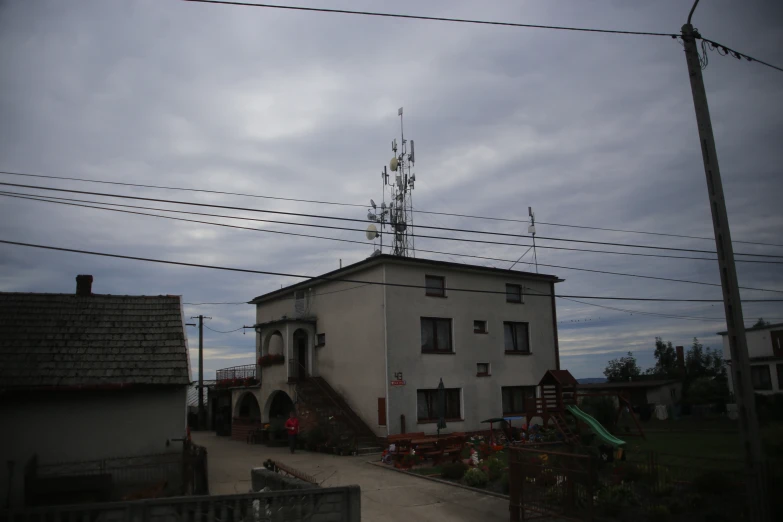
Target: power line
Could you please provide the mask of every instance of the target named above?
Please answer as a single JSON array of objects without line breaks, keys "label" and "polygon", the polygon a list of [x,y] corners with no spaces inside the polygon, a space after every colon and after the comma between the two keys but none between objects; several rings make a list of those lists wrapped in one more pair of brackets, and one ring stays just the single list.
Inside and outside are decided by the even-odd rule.
[{"label": "power line", "polygon": [[[343,278],[320,276],[310,276],[280,272],[266,271],[200,264],[123,255],[57,247],[4,240],[0,240],[0,243],[28,247],[106,257],[200,268],[205,268],[237,272],[297,278],[301,279],[336,282],[350,282],[365,285],[387,286],[403,288],[426,289],[426,286],[411,284],[365,281]],[[664,302],[723,302],[718,299],[684,299],[605,296],[553,295],[555,297],[627,301]],[[506,295],[505,291],[499,291],[490,290],[447,287],[446,291],[473,293],[499,294]],[[541,293],[528,289],[526,295],[536,297],[553,297],[552,294]],[[749,299],[742,302],[783,302],[783,299]]]},{"label": "power line", "polygon": [[[82,194],[116,198],[166,203],[173,204],[263,213],[276,214],[353,222],[366,222],[360,219],[260,209],[174,200],[75,190],[0,182],[1,185],[51,191]],[[698,258],[690,256],[680,256],[584,249],[543,245],[538,248],[586,252],[682,259],[694,259],[716,261],[711,258]],[[544,239],[560,241],[610,245],[626,247],[645,248],[715,254],[711,251],[640,245],[587,241],[545,237]],[[417,237],[421,238],[523,247],[532,246],[527,244],[509,243],[465,238],[447,237],[418,234]],[[241,219],[311,227],[353,231],[360,231],[355,229],[307,223],[264,220],[238,217],[233,219]],[[419,228],[429,228],[439,230],[476,233],[476,234],[503,235],[524,238],[529,236],[514,234],[508,234],[441,227],[423,227]],[[783,256],[743,253],[735,253],[735,255],[779,259]],[[745,262],[783,264],[783,261],[737,260],[737,262]],[[175,211],[155,208],[152,210],[171,212]],[[110,203],[90,202],[97,204],[115,204]],[[24,194],[26,196],[36,197],[36,195]]]},{"label": "power line", "polygon": [[[348,282],[366,285],[385,286],[401,288],[426,289],[424,285],[370,281],[365,281],[339,277],[313,276],[280,272],[248,269],[165,260],[75,249],[27,243],[0,239],[0,243],[11,245],[105,257],[197,268],[203,268],[226,271],[296,278],[306,280],[310,280],[334,282]],[[723,302],[719,299],[687,299],[636,297],[563,295],[556,295],[536,292],[531,289],[527,289],[526,296],[539,297],[554,297],[622,301],[663,302]],[[494,290],[446,287],[445,291],[486,294],[506,295],[506,290]],[[749,299],[742,302],[759,303],[783,302],[783,299]]]},{"label": "power line", "polygon": [[334,14],[345,14],[392,18],[472,24],[526,28],[546,29],[583,32],[631,35],[677,37],[677,34],[667,33],[632,31],[601,29],[560,26],[542,25],[492,21],[413,15],[359,11],[336,9],[307,7],[257,3],[249,3],[215,0],[185,0],[191,2],[237,6],[268,8]]},{"label": "power line", "polygon": [[730,55],[740,60],[744,58],[748,61],[752,62],[754,61],[763,65],[769,67],[778,71],[783,72],[783,68],[779,67],[737,51],[711,40],[696,35],[697,38],[701,38],[703,42],[708,43],[711,47],[713,49],[723,56]]},{"label": "power line", "polygon": [[[235,196],[314,204],[363,208],[367,208],[367,205],[319,200],[302,199],[243,193],[191,188],[121,182],[72,177],[36,174],[10,171],[0,171],[0,174],[7,175],[81,182],[154,189],[192,192]],[[714,238],[708,237],[634,230],[632,230],[547,222],[540,221],[536,223],[549,226],[604,231],[620,233],[628,233],[669,237],[714,241]],[[503,222],[522,223],[528,224],[528,221],[521,219],[495,217],[445,212],[421,210],[417,209],[415,213],[434,215]],[[783,244],[735,240],[734,243],[738,243],[778,247],[783,248]]]},{"label": "power line", "polygon": [[[0,196],[18,197],[20,199],[25,199],[42,202],[56,203],[73,206],[133,214],[203,224],[261,232],[267,232],[287,235],[288,234],[313,238],[366,245],[366,243],[359,241],[304,234],[297,234],[286,232],[252,228],[198,220],[193,220],[140,212],[135,212],[95,206],[74,204],[57,201],[51,201],[42,197],[23,197],[0,191]],[[539,263],[542,266],[610,275],[630,277],[719,287],[721,284],[680,279],[626,273]],[[419,249],[420,252],[449,256],[465,257],[502,262],[512,262],[512,260],[485,256]],[[768,289],[751,287],[739,287],[745,290],[762,291],[783,293],[783,290]],[[210,304],[245,304],[243,303],[184,303],[193,305]],[[130,205],[110,204],[125,207],[147,209],[150,207],[138,207]],[[234,218],[230,216],[216,215],[220,217],[234,219],[253,219],[251,218]],[[65,199],[69,201],[83,201],[66,198],[52,198],[56,199]],[[174,211],[169,211],[188,214],[190,212]],[[157,210],[168,211],[162,208]],[[204,215],[200,213],[192,213],[199,215]]]},{"label": "power line", "polygon": [[209,330],[213,332],[223,334],[227,334],[236,332],[240,330],[244,330],[244,327],[237,328],[233,330],[226,331],[222,331],[210,328],[210,327],[205,324],[204,323],[204,327]]}]

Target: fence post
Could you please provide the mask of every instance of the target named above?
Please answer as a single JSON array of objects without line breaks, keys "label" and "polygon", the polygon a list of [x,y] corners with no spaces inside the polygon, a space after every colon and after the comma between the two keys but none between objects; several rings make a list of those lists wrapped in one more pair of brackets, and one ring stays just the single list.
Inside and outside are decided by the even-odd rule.
[{"label": "fence post", "polygon": [[519,453],[514,451],[512,447],[509,451],[509,500],[510,522],[520,522],[520,511],[522,511],[521,515],[524,517],[522,502],[522,478],[521,467],[519,459]]}]

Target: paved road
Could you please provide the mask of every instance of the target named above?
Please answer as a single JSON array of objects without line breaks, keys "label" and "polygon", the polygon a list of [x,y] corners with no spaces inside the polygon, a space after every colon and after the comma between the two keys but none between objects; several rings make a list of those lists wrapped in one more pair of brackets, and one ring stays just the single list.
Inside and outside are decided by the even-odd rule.
[{"label": "paved road", "polygon": [[325,486],[338,486],[358,484],[362,492],[362,522],[384,522],[505,521],[509,520],[508,501],[384,469],[367,463],[378,458],[373,456],[355,457],[340,457],[317,453],[301,452],[291,455],[286,448],[270,448],[260,445],[249,445],[207,432],[194,432],[192,436],[194,443],[207,447],[210,490],[212,494],[244,493],[250,491],[250,470],[254,467],[260,467],[267,458],[274,459],[315,477]]}]

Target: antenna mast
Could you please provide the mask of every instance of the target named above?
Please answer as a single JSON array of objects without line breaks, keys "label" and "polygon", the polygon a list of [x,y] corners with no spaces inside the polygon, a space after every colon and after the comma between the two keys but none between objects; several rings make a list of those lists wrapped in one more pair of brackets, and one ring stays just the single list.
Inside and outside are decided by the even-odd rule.
[{"label": "antenna mast", "polygon": [[413,139],[409,145],[404,136],[403,107],[399,108],[401,138],[399,145],[395,138],[392,142],[392,150],[394,155],[389,164],[392,180],[385,167],[382,173],[384,201],[388,187],[390,198],[389,208],[381,208],[380,216],[376,215],[374,220],[381,223],[382,230],[381,235],[385,232],[387,225],[391,228],[390,232],[393,238],[391,248],[391,254],[404,257],[415,255],[413,248],[413,215],[412,194],[415,184],[415,173],[410,172],[415,162],[415,151]]}]

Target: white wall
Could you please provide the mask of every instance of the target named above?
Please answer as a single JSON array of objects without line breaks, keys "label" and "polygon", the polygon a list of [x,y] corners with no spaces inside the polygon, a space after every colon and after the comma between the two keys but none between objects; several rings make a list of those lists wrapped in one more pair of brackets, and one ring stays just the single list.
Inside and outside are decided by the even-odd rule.
[{"label": "white wall", "polygon": [[[362,285],[358,283],[332,282],[315,286],[311,295],[308,315],[318,318],[314,333],[326,335],[326,346],[313,348],[311,372],[322,377],[338,392],[342,395],[351,407],[378,435],[386,436],[386,429],[378,426],[378,398],[386,396],[383,315],[383,287],[378,285]],[[280,319],[284,314],[290,318],[295,317],[293,291],[281,298],[257,305],[256,318],[258,324]],[[294,399],[293,386],[288,385],[283,365],[260,369],[262,385],[259,396],[263,408],[270,394],[277,389],[284,389]],[[357,280],[382,282],[383,267],[375,266],[357,273],[341,275]],[[280,325],[282,332],[287,325]]]},{"label": "white wall", "polygon": [[[771,337],[771,332],[781,330],[781,328],[775,328],[771,329],[746,331],[746,338],[748,346],[749,357],[769,357],[773,356],[773,347]],[[724,358],[730,360],[731,358],[727,334],[722,336]]]},{"label": "white wall", "polygon": [[[447,298],[425,296],[425,289],[387,286],[389,365],[387,379],[392,380],[396,372],[403,372],[405,386],[390,388],[387,407],[390,415],[390,433],[400,433],[400,414],[406,415],[406,431],[436,432],[436,424],[417,424],[417,389],[435,389],[442,377],[445,388],[462,388],[462,406],[464,422],[448,422],[448,431],[474,431],[488,428],[481,420],[502,415],[501,386],[536,386],[547,370],[556,368],[555,339],[551,298],[526,295],[524,304],[507,303],[504,295],[506,283],[520,284],[539,294],[551,294],[550,282],[448,268],[387,264],[387,282],[417,285],[425,285],[425,275],[445,276],[445,287],[497,290],[498,294],[447,291]],[[454,354],[421,354],[420,317],[451,318]],[[531,355],[508,355],[504,353],[503,321],[529,322],[530,328]],[[491,377],[476,377],[476,363],[491,364]],[[473,320],[486,320],[489,334],[474,334]]]},{"label": "white wall", "polygon": [[[783,388],[778,380],[776,365],[783,363],[783,360],[773,361],[754,362],[753,358],[774,356],[771,335],[773,331],[780,331],[782,328],[772,328],[770,329],[746,331],[746,336],[748,347],[749,356],[751,359],[751,366],[768,366],[772,385],[772,390],[754,390],[755,393],[764,394],[783,393]],[[723,353],[726,360],[731,360],[729,344],[727,335],[723,335]],[[729,365],[729,373],[731,377],[728,382],[730,390],[733,394],[734,389],[733,374]]]},{"label": "white wall", "polygon": [[[647,403],[660,404],[671,406],[673,405],[682,399],[682,383],[673,383],[655,388],[647,389]],[[672,398],[672,390],[674,390],[675,396]]]},{"label": "white wall", "polygon": [[2,441],[0,445],[0,461],[3,467],[0,477],[0,490],[4,502],[8,486],[7,461],[15,461],[12,497],[17,502],[21,502],[23,495],[23,476],[26,463],[36,453],[40,464],[101,459],[114,457],[137,456],[169,452],[181,452],[182,442],[173,442],[166,447],[167,439],[184,437],[186,433],[186,386],[172,388],[160,388],[152,390],[126,390],[96,393],[75,391],[39,393],[22,396],[5,397],[0,404],[0,417],[2,421]]}]

